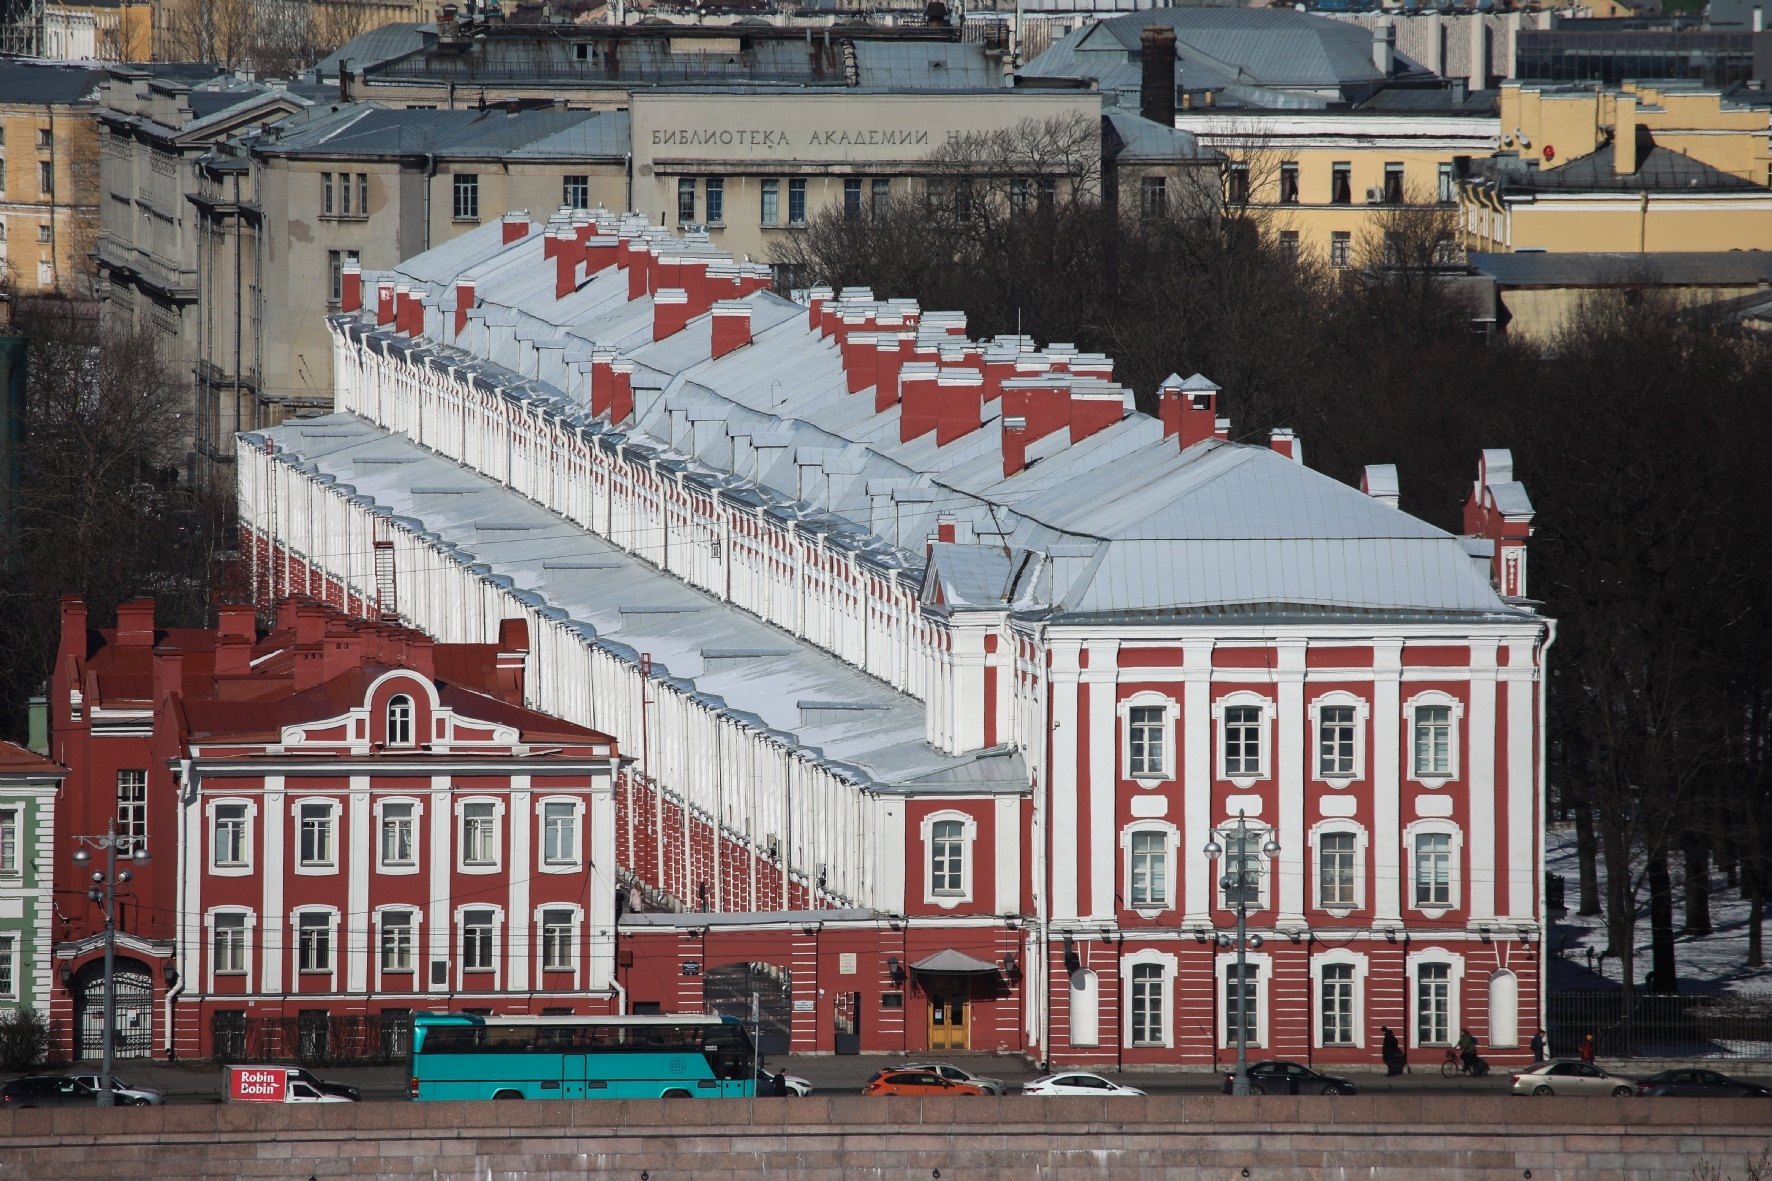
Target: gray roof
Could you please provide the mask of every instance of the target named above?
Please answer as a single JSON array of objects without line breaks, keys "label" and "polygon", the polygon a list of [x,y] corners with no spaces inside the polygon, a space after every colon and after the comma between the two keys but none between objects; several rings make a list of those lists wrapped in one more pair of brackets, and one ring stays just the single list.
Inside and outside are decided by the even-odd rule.
[{"label": "gray roof", "polygon": [[1772,252],[1742,250],[1722,252],[1619,253],[1473,253],[1468,256],[1471,268],[1506,287],[1634,286],[1750,286],[1772,282]]},{"label": "gray roof", "polygon": [[397,22],[383,25],[359,35],[316,64],[322,78],[337,81],[340,61],[346,62],[354,75],[361,76],[363,72],[418,51],[437,38],[435,23],[411,23]]},{"label": "gray roof", "polygon": [[1502,191],[1573,193],[1592,191],[1711,192],[1759,190],[1766,193],[1767,187],[1717,169],[1686,154],[1656,145],[1647,129],[1639,128],[1637,143],[1637,167],[1632,173],[1618,174],[1615,170],[1615,145],[1611,144],[1555,168],[1528,168],[1516,157],[1496,157],[1475,163],[1478,169]]},{"label": "gray roof", "polygon": [[1104,119],[1108,133],[1107,145],[1118,161],[1125,162],[1156,162],[1187,159],[1223,159],[1223,154],[1214,149],[1202,149],[1192,133],[1165,126],[1132,113],[1114,108],[1105,108]]},{"label": "gray roof", "polygon": [[980,43],[859,41],[854,43],[860,86],[891,90],[958,90],[1002,88],[1004,75],[1001,66],[987,58]]},{"label": "gray roof", "polygon": [[337,117],[317,118],[307,123],[286,124],[275,139],[260,139],[254,146],[259,151],[277,154],[336,154],[348,156],[406,156],[433,153],[458,157],[496,157],[553,158],[620,157],[627,149],[627,113],[553,109],[521,110],[513,114],[500,107],[481,110],[431,110],[391,109],[365,102],[337,110]]},{"label": "gray roof", "polygon": [[96,101],[98,87],[106,78],[106,71],[96,63],[89,65],[57,65],[10,61],[0,61],[0,103],[54,104],[59,105]]}]

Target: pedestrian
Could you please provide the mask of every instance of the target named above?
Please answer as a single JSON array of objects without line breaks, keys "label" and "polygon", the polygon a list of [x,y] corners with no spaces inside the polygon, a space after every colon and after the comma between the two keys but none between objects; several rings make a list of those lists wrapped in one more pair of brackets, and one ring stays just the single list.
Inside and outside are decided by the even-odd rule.
[{"label": "pedestrian", "polygon": [[1383,1037],[1381,1055],[1389,1076],[1396,1076],[1403,1073],[1406,1057],[1400,1046],[1394,1033],[1387,1027],[1382,1027]]},{"label": "pedestrian", "polygon": [[1546,1062],[1546,1032],[1542,1029],[1538,1029],[1533,1036],[1530,1043],[1534,1065]]},{"label": "pedestrian", "polygon": [[1465,1068],[1474,1077],[1483,1077],[1487,1072],[1487,1067],[1477,1053],[1477,1042],[1469,1030],[1461,1028],[1460,1036],[1457,1042],[1459,1054]]},{"label": "pedestrian", "polygon": [[1591,1063],[1595,1060],[1596,1050],[1593,1034],[1589,1033],[1585,1037],[1580,1047],[1579,1054],[1580,1060],[1585,1063]]},{"label": "pedestrian", "polygon": [[772,1095],[776,1097],[786,1097],[790,1094],[785,1069],[779,1069],[772,1081]]}]

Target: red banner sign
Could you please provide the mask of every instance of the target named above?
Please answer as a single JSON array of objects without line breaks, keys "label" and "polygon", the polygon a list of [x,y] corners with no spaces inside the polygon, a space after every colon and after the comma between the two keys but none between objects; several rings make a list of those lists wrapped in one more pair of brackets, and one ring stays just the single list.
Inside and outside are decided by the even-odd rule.
[{"label": "red banner sign", "polygon": [[286,1101],[287,1083],[287,1070],[275,1068],[251,1068],[235,1067],[230,1072],[230,1099],[236,1101],[281,1103]]}]

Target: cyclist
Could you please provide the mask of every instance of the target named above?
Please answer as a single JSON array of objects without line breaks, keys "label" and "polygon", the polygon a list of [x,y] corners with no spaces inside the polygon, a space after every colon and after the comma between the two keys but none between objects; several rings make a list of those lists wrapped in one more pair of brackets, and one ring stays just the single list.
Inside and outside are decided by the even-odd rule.
[{"label": "cyclist", "polygon": [[1460,1057],[1466,1070],[1474,1077],[1482,1077],[1486,1072],[1486,1065],[1478,1055],[1476,1039],[1467,1029],[1462,1029],[1457,1044]]}]

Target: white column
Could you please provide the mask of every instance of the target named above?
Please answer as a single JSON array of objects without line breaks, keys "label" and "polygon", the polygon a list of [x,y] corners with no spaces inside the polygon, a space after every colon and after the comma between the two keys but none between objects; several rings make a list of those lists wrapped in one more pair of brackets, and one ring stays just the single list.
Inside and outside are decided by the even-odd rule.
[{"label": "white column", "polygon": [[1050,692],[1050,741],[1052,757],[1048,772],[1052,800],[1051,837],[1051,917],[1056,922],[1074,921],[1079,913],[1078,800],[1077,761],[1079,646],[1077,641],[1056,641],[1051,645]]},{"label": "white column", "polygon": [[592,773],[588,828],[588,854],[590,862],[586,956],[588,975],[586,987],[593,990],[607,989],[615,975],[616,803],[614,793],[614,778],[609,768]]},{"label": "white column", "polygon": [[1088,646],[1090,666],[1081,673],[1081,680],[1089,686],[1088,732],[1089,766],[1087,793],[1090,821],[1090,876],[1091,899],[1088,912],[1093,919],[1112,921],[1115,916],[1115,889],[1118,845],[1116,829],[1117,749],[1116,700],[1118,675],[1117,640],[1091,640]]},{"label": "white column", "polygon": [[1304,696],[1306,649],[1304,643],[1284,643],[1277,646],[1278,750],[1276,761],[1278,796],[1278,836],[1281,849],[1278,877],[1278,911],[1276,924],[1279,929],[1301,929],[1306,926],[1305,905],[1306,826],[1305,807],[1306,735]]},{"label": "white column", "polygon": [[999,915],[1017,915],[1021,913],[1021,855],[1020,796],[999,796],[995,801],[994,821],[995,833],[995,875],[996,879],[993,912]]},{"label": "white column", "polygon": [[432,776],[430,807],[430,839],[425,853],[430,869],[430,906],[425,961],[420,967],[423,989],[439,993],[448,991],[452,972],[440,983],[433,981],[432,961],[449,962],[453,925],[450,909],[450,883],[454,853],[452,840],[453,818],[453,795],[448,775]]},{"label": "white column", "polygon": [[1209,926],[1214,866],[1201,853],[1211,830],[1211,788],[1212,744],[1210,704],[1212,641],[1184,642],[1181,772],[1183,789],[1183,818],[1180,858],[1183,867],[1184,905],[1183,926]]},{"label": "white column", "polygon": [[1373,864],[1374,926],[1379,927],[1401,927],[1401,832],[1400,809],[1401,785],[1401,655],[1404,641],[1397,639],[1381,639],[1374,641],[1373,672],[1373,748],[1372,777],[1374,805]]},{"label": "white column", "polygon": [[1495,783],[1496,723],[1496,641],[1473,638],[1470,648],[1469,710],[1467,724],[1469,791],[1469,842],[1465,871],[1469,886],[1469,924],[1489,926],[1495,916],[1496,890],[1496,787]]},{"label": "white column", "polygon": [[370,939],[369,875],[374,848],[368,776],[351,776],[348,804],[347,901],[344,938],[347,993],[367,992]]},{"label": "white column", "polygon": [[533,861],[531,846],[532,816],[531,776],[514,774],[511,778],[508,868],[509,900],[507,915],[507,987],[514,992],[529,988],[532,920],[530,909],[530,883]]},{"label": "white column", "polygon": [[1539,922],[1536,905],[1537,839],[1542,820],[1538,813],[1539,787],[1534,778],[1541,738],[1537,733],[1535,692],[1539,687],[1533,642],[1526,641],[1509,644],[1509,663],[1505,674],[1506,694],[1507,775],[1506,784],[1508,870],[1507,914],[1518,922]]},{"label": "white column", "polygon": [[[907,867],[920,866],[920,859],[907,844],[904,800],[897,797],[879,797],[877,804],[877,834],[875,846],[875,863],[878,867],[878,894],[874,904],[876,909],[886,914],[901,915],[905,913]],[[755,898],[755,885],[753,880],[752,897]],[[756,870],[753,858],[753,879]]]},{"label": "white column", "polygon": [[284,882],[287,860],[285,782],[283,776],[266,776],[263,817],[263,846],[259,862],[263,896],[259,919],[262,956],[260,990],[267,993],[286,991],[283,972]]},{"label": "white column", "polygon": [[985,664],[984,639],[988,622],[983,619],[955,619],[950,628],[952,650],[947,669],[947,681],[941,705],[946,718],[946,733],[953,753],[964,753],[980,749],[984,746]]}]

